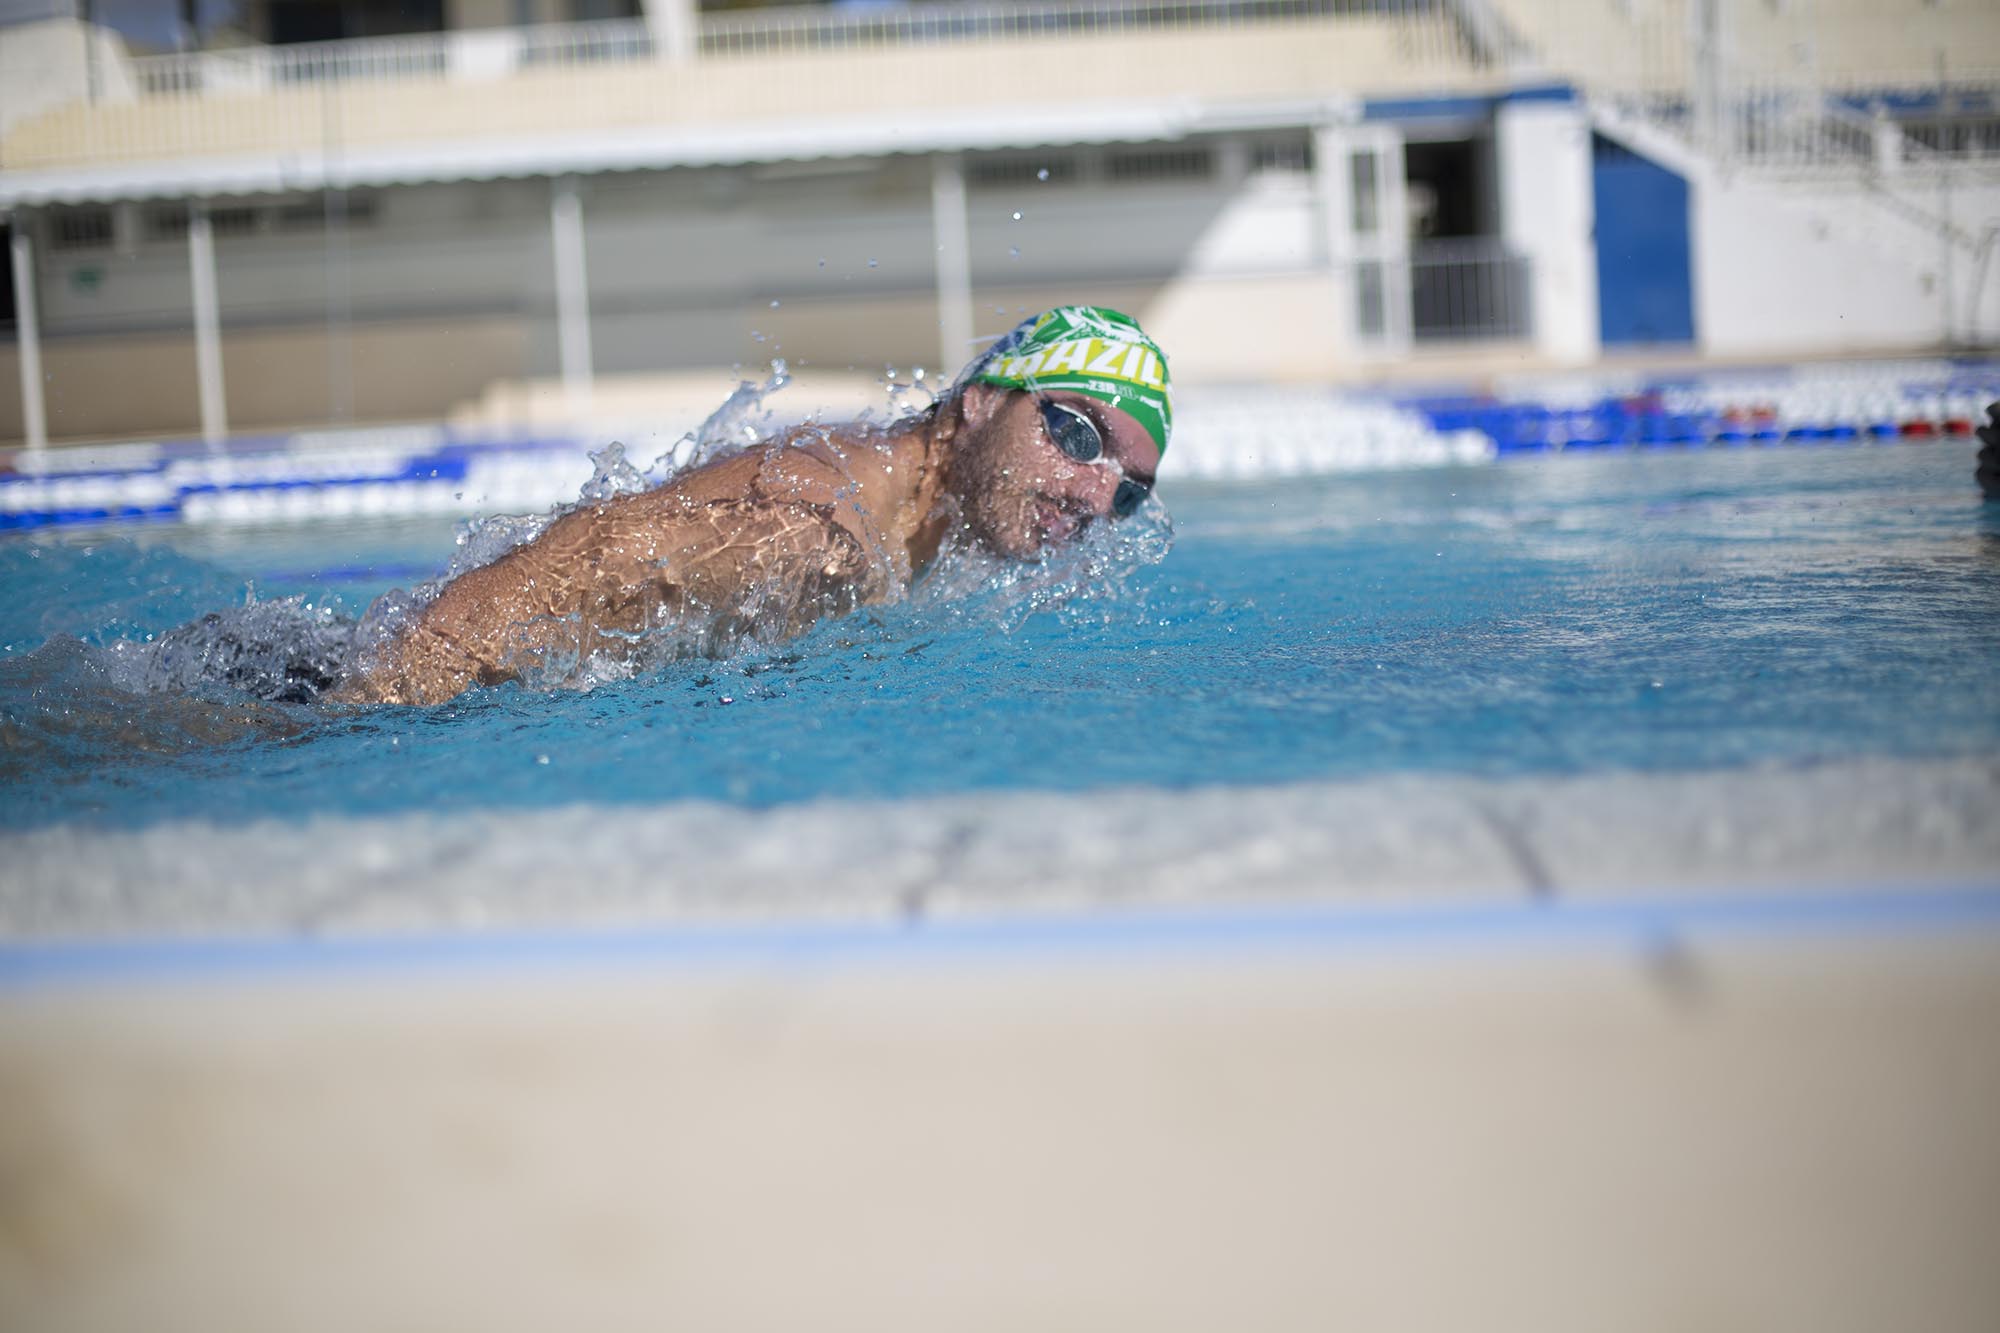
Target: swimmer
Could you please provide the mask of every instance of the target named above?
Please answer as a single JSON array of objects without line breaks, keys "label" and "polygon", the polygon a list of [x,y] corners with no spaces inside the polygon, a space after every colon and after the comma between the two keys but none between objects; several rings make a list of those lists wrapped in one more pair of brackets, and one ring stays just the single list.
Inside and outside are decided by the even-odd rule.
[{"label": "swimmer", "polygon": [[708,652],[751,635],[771,640],[801,633],[822,617],[898,598],[951,540],[1024,561],[1076,538],[1092,523],[1128,516],[1148,498],[1172,426],[1166,356],[1128,315],[1097,307],[1065,306],[1023,322],[964,370],[950,392],[923,415],[891,425],[805,426],[695,469],[655,489],[576,507],[521,547],[451,580],[331,696],[345,702],[435,704],[473,687],[510,681],[535,662],[629,653],[642,635],[672,626],[693,627]]},{"label": "swimmer", "polygon": [[2000,401],[1989,405],[1987,410],[1988,420],[1979,426],[1975,433],[1982,446],[1977,455],[1975,479],[1987,501],[2000,501]]}]

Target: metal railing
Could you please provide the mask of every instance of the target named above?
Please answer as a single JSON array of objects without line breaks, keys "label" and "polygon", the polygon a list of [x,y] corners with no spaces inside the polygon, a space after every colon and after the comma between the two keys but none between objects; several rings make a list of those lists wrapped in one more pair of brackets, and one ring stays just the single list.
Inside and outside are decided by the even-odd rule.
[{"label": "metal railing", "polygon": [[615,20],[222,50],[141,58],[132,62],[137,84],[146,96],[223,93],[333,82],[376,82],[409,79],[493,79],[525,70],[589,66],[669,57],[714,58],[902,48],[928,45],[1215,28],[1300,20],[1378,20],[1396,27],[1399,51],[1413,61],[1478,60],[1472,0],[1048,0],[1023,4],[929,4],[879,11],[845,11],[809,5],[701,15],[696,30],[678,51],[675,35],[640,20]]},{"label": "metal railing", "polygon": [[1000,4],[931,4],[853,13],[807,6],[704,15],[700,47],[705,55],[920,45],[948,42],[1058,37],[1141,31],[1169,31],[1280,20],[1379,18],[1403,24],[1432,25],[1453,54],[1467,50],[1454,0],[1095,0],[1056,0],[1052,3]]},{"label": "metal railing", "polygon": [[[1960,164],[2000,163],[2000,116],[1958,116],[1941,109],[1918,117],[1909,111],[1920,93],[1933,108],[1950,108],[1954,103],[1977,105],[2000,95],[2000,69],[1953,75],[1947,86],[1939,87],[1934,76],[1892,73],[1830,81],[1799,78],[1779,80],[1732,73],[1713,141],[1704,145],[1725,161],[1739,166],[1795,172],[1892,173],[1900,169],[1949,169]],[[1698,119],[1690,111],[1677,126],[1692,136]],[[1655,113],[1658,123],[1676,125]]]},{"label": "metal railing", "polygon": [[1509,251],[1494,238],[1466,238],[1424,242],[1414,246],[1410,260],[1411,332],[1417,342],[1528,338],[1531,334],[1530,259]]},{"label": "metal railing", "polygon": [[[1571,79],[1596,102],[1673,135],[1689,148],[1733,167],[1850,174],[1896,164],[1939,166],[2000,156],[2000,118],[1989,114],[2000,101],[2000,67],[1911,67],[1912,43],[1881,52],[1864,45],[1865,31],[1805,0],[1770,6],[1704,4],[1702,0],[1463,0],[1485,12],[1480,20],[1491,42],[1508,51],[1513,65]],[[1959,49],[1939,48],[1939,60],[1994,60],[1991,50],[1967,45]],[[1925,120],[1911,104],[1925,99],[1941,113]],[[1956,12],[1926,9],[1912,23]]]}]

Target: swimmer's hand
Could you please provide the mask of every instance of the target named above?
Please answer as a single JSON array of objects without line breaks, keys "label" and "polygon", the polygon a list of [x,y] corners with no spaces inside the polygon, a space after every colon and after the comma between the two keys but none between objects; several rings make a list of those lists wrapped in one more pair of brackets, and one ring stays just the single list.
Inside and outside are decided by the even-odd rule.
[{"label": "swimmer's hand", "polygon": [[1979,427],[1975,433],[1983,445],[1978,454],[1975,476],[1987,501],[2000,501],[2000,401],[1989,405],[1987,422]]}]

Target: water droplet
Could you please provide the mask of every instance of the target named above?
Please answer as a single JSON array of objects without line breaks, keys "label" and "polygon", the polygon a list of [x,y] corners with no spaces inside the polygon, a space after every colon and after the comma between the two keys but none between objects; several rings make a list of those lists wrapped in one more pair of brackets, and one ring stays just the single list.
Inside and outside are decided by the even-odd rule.
[{"label": "water droplet", "polygon": [[1018,221],[1022,220],[1023,215],[1021,211],[1015,210],[1011,216],[1013,221],[1019,222]]},{"label": "water droplet", "polygon": [[535,759],[536,764],[540,766],[546,766],[550,764],[550,757],[546,754],[538,754]]},{"label": "water droplet", "polygon": [[1044,167],[1038,170],[1037,175],[1037,180],[1045,182],[1049,179],[1050,173],[1048,168]]},{"label": "water droplet", "polygon": [[878,260],[871,258],[867,262],[868,268],[873,269],[878,268]]},{"label": "water droplet", "polygon": [[766,336],[761,332],[753,330],[751,335],[755,341],[762,343],[766,340]]},{"label": "water droplet", "polygon": [[724,695],[719,697],[719,702],[724,705],[733,704],[734,700],[732,696]]},{"label": "water droplet", "polygon": [[823,257],[818,259],[817,263],[819,268],[824,269],[826,265],[826,261]]},{"label": "water droplet", "polygon": [[774,309],[780,308],[781,302],[777,299],[772,299],[769,304],[769,308]]},{"label": "water droplet", "polygon": [[1018,247],[1010,247],[1009,253],[1010,259],[1018,260],[1022,255]]}]

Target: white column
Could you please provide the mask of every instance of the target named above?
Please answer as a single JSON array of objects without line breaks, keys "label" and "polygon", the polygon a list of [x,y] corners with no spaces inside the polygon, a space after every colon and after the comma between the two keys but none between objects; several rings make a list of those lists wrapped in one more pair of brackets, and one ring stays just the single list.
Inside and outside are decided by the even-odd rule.
[{"label": "white column", "polygon": [[684,63],[698,56],[698,19],[695,0],[642,0],[642,8],[653,42],[656,58],[671,63]]},{"label": "white column", "polygon": [[969,259],[969,230],[965,187],[960,162],[956,155],[940,154],[933,158],[932,193],[939,323],[939,375],[953,375],[971,356],[974,333],[973,303]]},{"label": "white column", "polygon": [[1501,238],[1508,249],[1529,259],[1530,306],[1535,346],[1545,357],[1560,364],[1580,364],[1596,359],[1600,346],[1591,129],[1587,113],[1580,102],[1509,101],[1496,114]]},{"label": "white column", "polygon": [[1370,146],[1377,176],[1375,188],[1381,220],[1370,247],[1381,266],[1384,297],[1383,352],[1394,357],[1408,356],[1414,342],[1413,273],[1404,139],[1400,129],[1392,126],[1375,126]]},{"label": "white column", "polygon": [[568,408],[575,416],[589,412],[593,378],[587,270],[581,204],[576,178],[563,176],[552,183],[551,226],[555,265],[559,361]]},{"label": "white column", "polygon": [[16,311],[18,366],[20,381],[24,439],[28,450],[39,451],[47,445],[47,436],[43,375],[41,367],[35,273],[28,214],[16,211],[12,216],[10,248]]},{"label": "white column", "polygon": [[194,318],[201,430],[204,441],[211,446],[221,443],[228,433],[219,329],[219,311],[211,223],[206,203],[198,200],[189,203],[188,239]]},{"label": "white column", "polygon": [[1351,355],[1355,347],[1352,235],[1348,223],[1352,208],[1347,160],[1347,140],[1341,127],[1319,126],[1312,133],[1313,186],[1319,226],[1318,242],[1327,273],[1327,291],[1338,348],[1343,355]]}]

